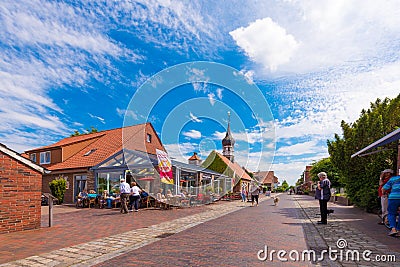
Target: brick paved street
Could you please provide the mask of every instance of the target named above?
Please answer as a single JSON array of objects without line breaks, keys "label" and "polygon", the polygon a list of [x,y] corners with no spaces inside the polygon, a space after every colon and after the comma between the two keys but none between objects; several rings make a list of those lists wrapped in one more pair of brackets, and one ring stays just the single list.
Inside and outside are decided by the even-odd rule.
[{"label": "brick paved street", "polygon": [[[263,197],[259,207],[249,207],[249,203],[221,201],[211,205],[182,209],[164,210],[148,209],[122,216],[117,210],[83,209],[65,208],[68,213],[59,210],[54,216],[55,220],[53,228],[45,227],[39,230],[0,235],[0,262],[1,266],[144,266],[310,266],[398,266],[398,263],[382,263],[361,261],[331,260],[327,257],[313,264],[307,261],[295,262],[290,260],[286,262],[280,262],[275,252],[273,262],[269,259],[263,261],[257,259],[257,252],[267,246],[269,250],[302,251],[308,249],[312,249],[318,252],[329,247],[336,249],[338,239],[345,239],[348,245],[346,248],[362,251],[368,249],[372,251],[371,257],[377,255],[395,255],[398,262],[400,257],[400,238],[388,237],[386,228],[377,225],[378,217],[372,214],[367,214],[355,208],[339,206],[329,203],[335,210],[335,214],[329,217],[327,226],[317,225],[318,215],[318,203],[312,197],[281,194],[279,206],[274,206],[270,197]],[[42,215],[42,224],[47,226],[48,216]]]}]

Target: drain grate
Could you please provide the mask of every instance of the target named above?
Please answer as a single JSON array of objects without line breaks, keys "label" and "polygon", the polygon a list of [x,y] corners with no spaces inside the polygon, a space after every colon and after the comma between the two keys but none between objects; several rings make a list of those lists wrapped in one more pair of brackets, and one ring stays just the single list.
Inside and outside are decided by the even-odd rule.
[{"label": "drain grate", "polygon": [[157,236],[155,237],[158,238],[165,238],[173,235],[176,233],[163,233]]}]

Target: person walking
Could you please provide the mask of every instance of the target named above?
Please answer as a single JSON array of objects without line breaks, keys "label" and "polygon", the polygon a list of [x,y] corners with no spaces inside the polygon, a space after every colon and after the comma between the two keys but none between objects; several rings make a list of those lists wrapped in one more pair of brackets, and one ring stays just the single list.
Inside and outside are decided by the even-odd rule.
[{"label": "person walking", "polygon": [[398,211],[399,206],[400,208],[400,176],[393,176],[382,188],[384,194],[390,190],[390,192],[388,198],[388,218],[391,230],[388,235],[390,236],[394,236],[399,234],[400,230],[400,218],[399,221],[396,226],[396,216],[399,216]]},{"label": "person walking", "polygon": [[327,176],[326,172],[321,172],[317,175],[320,181],[318,182],[315,195],[315,198],[319,200],[320,212],[321,220],[316,223],[318,224],[327,224],[327,217],[328,213],[327,204],[330,199],[331,195],[330,189],[331,185],[330,181]]},{"label": "person walking", "polygon": [[250,186],[250,189],[249,190],[251,194],[251,200],[252,206],[254,205],[254,201],[256,202],[256,206],[258,206],[258,202],[260,191],[259,185],[258,187],[253,181]]},{"label": "person walking", "polygon": [[129,211],[132,211],[132,206],[135,210],[135,212],[138,212],[139,207],[139,203],[141,196],[140,198],[140,193],[143,191],[137,186],[136,182],[132,182],[131,184],[132,188],[131,186],[130,204],[131,210]]},{"label": "person walking", "polygon": [[385,192],[385,194],[381,191],[383,191],[382,188],[390,179],[392,177],[393,171],[392,169],[385,169],[385,170],[381,172],[380,179],[379,178],[378,196],[380,197],[381,203],[381,216],[382,220],[378,223],[384,225],[385,223],[383,219],[388,213],[388,191]]},{"label": "person walking", "polygon": [[127,204],[131,189],[128,183],[125,182],[125,179],[121,179],[120,188],[120,193],[121,205],[120,212],[124,214],[126,214],[128,213],[128,209]]},{"label": "person walking", "polygon": [[245,186],[244,188],[243,186],[241,192],[242,202],[246,202],[246,198],[247,194]]}]

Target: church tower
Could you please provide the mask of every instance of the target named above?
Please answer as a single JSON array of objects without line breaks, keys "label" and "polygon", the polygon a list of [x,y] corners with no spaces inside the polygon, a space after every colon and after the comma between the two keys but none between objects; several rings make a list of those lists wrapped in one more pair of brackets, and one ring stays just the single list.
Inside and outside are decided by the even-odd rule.
[{"label": "church tower", "polygon": [[230,129],[230,112],[228,112],[228,123],[226,135],[224,139],[222,140],[223,152],[223,156],[224,156],[230,160],[232,162],[234,162],[234,145],[235,141],[233,137],[232,136]]}]

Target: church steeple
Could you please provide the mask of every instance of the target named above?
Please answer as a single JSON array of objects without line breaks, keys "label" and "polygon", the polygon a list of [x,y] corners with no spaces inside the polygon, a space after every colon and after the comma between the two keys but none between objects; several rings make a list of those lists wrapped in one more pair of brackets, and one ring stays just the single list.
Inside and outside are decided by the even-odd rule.
[{"label": "church steeple", "polygon": [[227,158],[232,162],[234,162],[234,145],[235,141],[233,137],[232,136],[230,129],[230,113],[228,110],[228,123],[226,135],[225,137],[222,141],[223,149],[223,155]]}]

